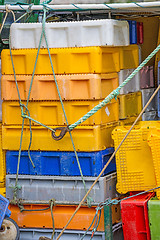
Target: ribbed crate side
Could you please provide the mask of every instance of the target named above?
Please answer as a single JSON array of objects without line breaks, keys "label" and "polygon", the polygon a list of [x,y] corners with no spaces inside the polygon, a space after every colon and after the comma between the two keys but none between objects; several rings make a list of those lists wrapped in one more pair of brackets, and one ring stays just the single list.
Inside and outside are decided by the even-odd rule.
[{"label": "ribbed crate side", "polygon": [[[75,177],[53,176],[43,176],[23,175],[19,175],[18,181],[21,188],[18,192],[17,198],[29,201],[48,201],[54,197],[56,201],[63,202],[80,202],[85,194],[85,189],[81,177]],[[94,187],[92,191],[91,189],[90,195],[97,204],[104,201],[108,198],[115,198],[117,195],[115,186],[116,184],[116,173],[114,173],[100,178],[96,185]],[[6,175],[6,195],[9,200],[13,199],[13,189],[10,187],[15,185],[16,175]],[[95,177],[84,177],[86,185],[86,189],[88,190],[96,179]]]},{"label": "ribbed crate side", "polygon": [[[62,152],[58,151],[58,152],[35,151],[31,151],[31,156],[33,161],[35,165],[34,169],[28,157],[28,152],[22,150],[20,166],[19,169],[19,174],[43,175],[57,175],[66,176],[64,175],[72,176],[76,176],[80,175],[79,169],[76,160],[74,152]],[[84,176],[98,176],[100,172],[109,159],[114,150],[113,148],[109,148],[104,150],[96,152],[78,152],[78,155],[82,170]],[[17,169],[18,155],[18,151],[6,151],[6,168],[7,174],[16,174]],[[115,157],[105,171],[103,175],[107,174],[116,170]]]}]

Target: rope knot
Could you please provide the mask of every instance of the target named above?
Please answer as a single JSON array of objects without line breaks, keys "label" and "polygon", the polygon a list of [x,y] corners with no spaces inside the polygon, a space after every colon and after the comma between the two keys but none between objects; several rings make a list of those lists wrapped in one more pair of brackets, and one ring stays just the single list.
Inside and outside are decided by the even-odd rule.
[{"label": "rope knot", "polygon": [[49,203],[50,207],[56,206],[56,200],[53,198],[49,200]]}]

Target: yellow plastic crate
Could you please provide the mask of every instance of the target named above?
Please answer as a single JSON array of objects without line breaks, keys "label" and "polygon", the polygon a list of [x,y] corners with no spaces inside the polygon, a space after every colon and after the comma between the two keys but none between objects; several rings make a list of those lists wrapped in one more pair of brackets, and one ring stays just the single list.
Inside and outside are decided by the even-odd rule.
[{"label": "yellow plastic crate", "polygon": [[2,150],[2,125],[0,122],[0,189],[5,187],[5,178],[6,174],[5,159],[4,152]]},{"label": "yellow plastic crate", "polygon": [[[103,73],[118,72],[122,69],[135,68],[138,66],[139,60],[138,46],[134,45],[128,45],[130,46],[116,47],[90,47],[68,48],[58,48],[50,49],[50,51],[54,67],[55,74],[93,73]],[[32,74],[35,62],[37,51],[37,49],[19,49],[15,50],[12,50],[13,60],[16,74]],[[41,49],[39,55],[36,69],[35,74],[52,74],[51,64],[50,63],[47,49]],[[10,49],[4,49],[1,54],[2,64],[2,74],[13,74],[12,63],[11,65]]]},{"label": "yellow plastic crate", "polygon": [[[141,191],[151,189],[156,187],[156,178],[152,158],[151,150],[147,142],[147,135],[151,129],[160,128],[160,121],[142,121],[136,125],[127,138],[116,155],[117,180],[117,191],[120,193],[125,193],[129,191]],[[114,140],[114,145],[116,149],[121,141],[129,130],[131,126],[121,126],[114,129],[112,136]]]},{"label": "yellow plastic crate", "polygon": [[[73,138],[77,151],[98,151],[113,146],[113,141],[111,137],[111,133],[118,124],[118,123],[104,125],[100,126],[101,125],[93,126],[80,126],[75,128],[72,132]],[[73,151],[73,148],[71,142],[69,133],[66,134],[62,140],[58,141],[54,140],[51,135],[51,131],[45,128],[38,126],[32,126],[32,141],[31,150],[54,151]],[[21,126],[15,126],[2,126],[2,145],[4,150],[19,150],[20,139],[21,131]],[[29,145],[30,135],[29,125],[24,127],[23,137],[22,150],[27,150]],[[54,128],[59,126],[49,126]]]},{"label": "yellow plastic crate", "polygon": [[[46,125],[66,125],[66,123],[64,115],[60,101],[32,101],[28,103],[28,108],[30,112],[30,116],[34,119]],[[68,119],[69,125],[75,122],[82,117],[88,112],[103,100],[94,100],[90,101],[63,101],[65,111]],[[96,113],[81,125],[93,125],[104,124],[119,121],[119,108],[118,101],[113,100],[112,102],[108,104]],[[21,111],[18,101],[4,101],[2,104],[2,123],[5,125],[18,125],[22,124]],[[25,125],[29,125],[29,120],[25,118]],[[38,125],[33,122],[32,123],[34,125]],[[22,102],[25,104],[27,102]]]},{"label": "yellow plastic crate", "polygon": [[6,188],[4,187],[5,188],[0,188],[0,195],[4,196],[5,198],[6,196]]},{"label": "yellow plastic crate", "polygon": [[122,119],[126,119],[135,116],[139,115],[142,109],[142,95],[140,91],[139,92],[129,93],[130,94],[120,95],[118,96],[119,102],[119,118]]},{"label": "yellow plastic crate", "polygon": [[[118,73],[110,73],[108,74],[83,74],[61,75],[56,75],[56,78],[62,99],[69,100],[75,100],[82,99],[86,100],[106,98],[105,97],[118,87]],[[60,100],[58,95],[56,86],[53,75],[35,75],[33,82],[32,89],[30,97],[30,100]],[[13,75],[2,75],[1,80],[1,94],[3,100],[19,100],[14,77]],[[20,95],[22,100],[27,100],[30,84],[31,79],[31,75],[17,75],[16,77],[18,84]]]},{"label": "yellow plastic crate", "polygon": [[[156,178],[157,187],[160,186],[160,129],[153,129],[155,130],[151,130],[148,135],[148,143],[151,148],[153,162]],[[156,190],[158,199],[160,199],[160,189],[158,189]]]}]

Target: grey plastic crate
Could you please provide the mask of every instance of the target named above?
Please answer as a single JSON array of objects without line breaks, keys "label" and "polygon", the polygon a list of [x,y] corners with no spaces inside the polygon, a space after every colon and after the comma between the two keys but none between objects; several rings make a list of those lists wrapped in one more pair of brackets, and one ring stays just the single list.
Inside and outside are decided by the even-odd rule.
[{"label": "grey plastic crate", "polygon": [[[44,236],[50,238],[51,238],[52,230],[53,229],[20,229],[20,240],[39,240],[39,237]],[[65,230],[60,239],[63,240],[78,240],[82,237],[85,232],[86,231],[81,231]],[[105,240],[105,233],[103,232],[96,232],[93,239],[96,240]],[[85,237],[84,240],[90,240],[92,232],[90,230]],[[53,239],[56,240],[61,231],[62,230],[55,230],[55,234]]]},{"label": "grey plastic crate", "polygon": [[[142,94],[142,101],[143,107],[144,107],[150,98],[153,94],[155,90],[155,88],[147,88],[149,89],[145,89],[141,90]],[[151,103],[149,105],[145,111],[146,112],[153,111],[157,111],[157,105],[158,107],[157,103],[158,105],[157,100],[158,100],[157,95],[157,93],[156,95],[153,99]]]},{"label": "grey plastic crate", "polygon": [[[20,229],[20,240],[39,240],[39,237],[44,236],[50,238],[51,238],[52,230],[53,229],[31,229],[23,228],[25,229]],[[69,230],[65,230],[60,239],[63,240],[80,240],[84,233],[84,231],[77,231]],[[122,224],[121,223],[115,224],[112,229],[113,231],[113,240],[122,240],[124,239],[123,236]],[[94,235],[93,239],[96,240],[106,240],[109,238],[105,238],[105,233],[103,232],[96,232]],[[84,238],[84,240],[90,240],[91,238],[91,232],[90,230]],[[61,231],[56,229],[55,232],[55,234],[53,240],[56,240]]]},{"label": "grey plastic crate", "polygon": [[151,111],[143,113],[142,117],[142,121],[152,121],[159,120],[160,118],[159,119],[157,111]]},{"label": "grey plastic crate", "polygon": [[[18,191],[18,198],[25,200],[42,201],[47,201],[54,197],[56,201],[69,202],[77,202],[81,201],[85,194],[85,192],[81,177],[56,176],[45,176],[23,175],[19,175],[18,181],[18,185],[21,185],[21,190]],[[117,197],[116,186],[116,173],[113,173],[100,178],[92,190],[90,195],[94,200],[95,204],[96,203],[103,201],[107,198],[113,198]],[[13,191],[11,187],[15,185],[16,175],[6,175],[6,197],[9,199],[13,199]],[[91,186],[97,177],[84,177],[85,182],[87,191]]]}]

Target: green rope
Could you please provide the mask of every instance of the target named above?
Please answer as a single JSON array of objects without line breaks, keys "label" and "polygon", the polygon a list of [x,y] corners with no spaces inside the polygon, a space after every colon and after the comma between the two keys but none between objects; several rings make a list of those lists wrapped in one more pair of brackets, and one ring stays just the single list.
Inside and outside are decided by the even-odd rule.
[{"label": "green rope", "polygon": [[94,114],[108,103],[114,98],[117,98],[121,89],[122,88],[140,71],[143,67],[144,66],[145,66],[147,62],[149,62],[152,57],[160,50],[160,45],[158,45],[156,49],[138,66],[130,75],[118,88],[114,90],[99,104],[92,109],[86,114],[76,122],[68,127],[71,131],[72,130],[79,125],[85,121]]}]

